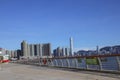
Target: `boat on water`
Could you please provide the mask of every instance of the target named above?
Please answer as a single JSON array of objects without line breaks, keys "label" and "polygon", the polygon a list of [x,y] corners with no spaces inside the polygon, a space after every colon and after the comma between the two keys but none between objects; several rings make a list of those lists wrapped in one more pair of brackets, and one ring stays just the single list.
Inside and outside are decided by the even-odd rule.
[{"label": "boat on water", "polygon": [[0,62],[3,63],[10,62],[9,55],[0,55]]}]

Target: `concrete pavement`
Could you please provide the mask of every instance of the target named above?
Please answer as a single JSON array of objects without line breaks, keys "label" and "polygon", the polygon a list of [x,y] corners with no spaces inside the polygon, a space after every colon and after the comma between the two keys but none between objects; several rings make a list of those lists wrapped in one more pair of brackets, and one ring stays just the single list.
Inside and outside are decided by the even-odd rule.
[{"label": "concrete pavement", "polygon": [[[50,68],[37,66],[27,65],[17,64],[11,63],[7,63],[9,64],[2,64],[2,69],[0,71],[0,80],[120,80],[119,76],[120,77],[119,75],[117,75],[109,74],[109,76],[106,74],[107,75],[100,73],[101,74],[97,73],[97,74],[93,72],[93,73],[86,72],[82,71],[81,72],[77,72],[62,70],[55,69],[51,68],[53,69]],[[0,65],[1,67],[1,63]]]}]

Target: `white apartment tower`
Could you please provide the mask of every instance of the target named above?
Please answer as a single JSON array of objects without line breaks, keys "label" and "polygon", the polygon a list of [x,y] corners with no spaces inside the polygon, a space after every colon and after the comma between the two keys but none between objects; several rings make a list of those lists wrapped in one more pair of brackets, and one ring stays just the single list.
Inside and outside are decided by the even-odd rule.
[{"label": "white apartment tower", "polygon": [[72,56],[73,54],[73,39],[74,38],[70,37],[70,52],[69,56]]}]

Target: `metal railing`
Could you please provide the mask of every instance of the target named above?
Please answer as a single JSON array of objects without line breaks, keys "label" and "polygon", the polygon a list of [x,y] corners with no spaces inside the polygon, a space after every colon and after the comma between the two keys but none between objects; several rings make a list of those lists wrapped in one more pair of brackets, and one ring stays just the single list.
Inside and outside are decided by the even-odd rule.
[{"label": "metal railing", "polygon": [[68,57],[61,57],[47,58],[27,59],[23,60],[25,59],[17,61],[17,63],[28,64],[34,65],[45,66],[61,67],[70,68],[80,69],[89,70],[105,71],[118,71],[119,73],[120,69],[120,54],[116,54],[112,55],[106,55],[90,56],[84,56]]}]

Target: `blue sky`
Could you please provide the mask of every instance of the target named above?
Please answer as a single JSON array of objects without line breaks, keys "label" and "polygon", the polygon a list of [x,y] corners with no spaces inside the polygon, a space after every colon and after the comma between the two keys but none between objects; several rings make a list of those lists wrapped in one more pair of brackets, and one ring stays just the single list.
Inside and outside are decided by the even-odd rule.
[{"label": "blue sky", "polygon": [[120,0],[0,0],[0,32],[1,36],[0,41],[0,47],[2,47],[8,49],[16,49],[20,48],[20,44],[22,40],[26,40],[29,43],[46,43],[50,42],[52,45],[53,49],[59,46],[64,47],[69,47],[69,37],[73,36],[74,42],[74,46],[75,48],[86,49],[92,49],[96,47],[96,45],[100,46],[101,47],[105,46],[120,45]]}]

